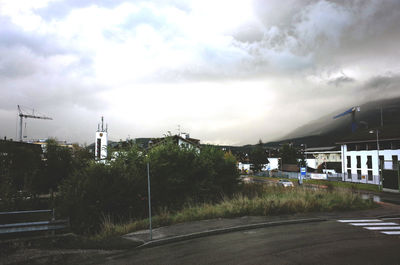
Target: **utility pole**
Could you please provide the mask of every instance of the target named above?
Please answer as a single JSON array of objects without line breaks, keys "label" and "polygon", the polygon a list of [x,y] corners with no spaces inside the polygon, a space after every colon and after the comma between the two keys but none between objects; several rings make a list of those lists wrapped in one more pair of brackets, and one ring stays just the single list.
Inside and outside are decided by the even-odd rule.
[{"label": "utility pole", "polygon": [[149,166],[149,162],[147,162],[147,168],[148,184],[148,200],[149,216],[149,226],[150,240],[152,240],[152,223],[151,206],[151,194],[150,183]]}]

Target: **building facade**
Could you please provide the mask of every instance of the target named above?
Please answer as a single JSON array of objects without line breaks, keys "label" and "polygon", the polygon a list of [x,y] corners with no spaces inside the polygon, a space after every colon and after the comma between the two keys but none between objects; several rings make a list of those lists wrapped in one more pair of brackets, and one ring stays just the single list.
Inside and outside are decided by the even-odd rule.
[{"label": "building facade", "polygon": [[346,181],[357,182],[380,185],[381,184],[382,169],[393,170],[398,161],[400,154],[400,138],[386,138],[380,139],[374,139],[343,142],[341,142],[342,164],[343,180]]},{"label": "building facade", "polygon": [[104,160],[107,158],[108,138],[108,126],[106,125],[105,129],[104,126],[104,119],[105,118],[101,117],[101,125],[99,124],[96,132],[95,147],[95,151],[94,149],[95,155],[95,159],[98,160]]}]

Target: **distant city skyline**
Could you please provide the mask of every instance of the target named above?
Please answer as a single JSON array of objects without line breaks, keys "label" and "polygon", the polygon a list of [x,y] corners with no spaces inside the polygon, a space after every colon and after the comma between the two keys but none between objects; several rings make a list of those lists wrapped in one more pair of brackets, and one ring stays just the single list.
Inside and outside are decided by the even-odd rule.
[{"label": "distant city skyline", "polygon": [[177,133],[178,127],[203,143],[239,145],[256,143],[260,139],[266,142],[282,137],[296,128],[327,114],[372,100],[400,96],[400,49],[400,1],[394,0],[345,1],[249,0],[236,1],[220,0],[172,0],[168,1],[78,0],[5,0],[0,2],[0,137],[17,139],[17,105],[30,107],[53,118],[53,120],[27,120],[27,138],[42,138],[53,137],[71,142],[93,144],[99,120],[103,115],[109,129],[109,139],[116,141],[144,137],[160,137],[168,132]]}]

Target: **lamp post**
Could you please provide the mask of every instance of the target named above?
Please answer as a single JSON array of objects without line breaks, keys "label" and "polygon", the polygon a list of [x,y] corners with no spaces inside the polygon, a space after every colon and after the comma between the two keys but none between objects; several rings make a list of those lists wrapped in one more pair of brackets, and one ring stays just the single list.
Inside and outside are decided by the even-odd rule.
[{"label": "lamp post", "polygon": [[[148,202],[149,220],[149,226],[150,240],[152,240],[152,223],[151,206],[151,190],[149,168],[149,161],[147,158],[147,171],[148,189]],[[148,148],[149,150],[149,147],[152,143],[151,139],[148,144],[149,144]]]},{"label": "lamp post", "polygon": [[383,165],[379,165],[382,163],[380,163],[379,152],[379,131],[377,130],[372,130],[368,132],[372,134],[375,132],[376,133],[377,149],[377,154],[378,168],[379,184],[379,190],[382,190],[382,182],[381,178],[380,167],[383,167]]}]

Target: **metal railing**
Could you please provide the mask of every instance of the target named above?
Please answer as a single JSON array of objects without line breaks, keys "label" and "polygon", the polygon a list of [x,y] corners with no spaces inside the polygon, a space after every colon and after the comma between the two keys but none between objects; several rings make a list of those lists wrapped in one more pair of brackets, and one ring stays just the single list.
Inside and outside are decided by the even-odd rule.
[{"label": "metal railing", "polygon": [[[39,232],[51,231],[53,232],[57,230],[66,229],[69,227],[69,219],[55,220],[55,214],[54,210],[40,210],[20,211],[0,212],[0,236],[17,235],[23,235],[24,233]],[[33,221],[32,219],[38,219],[38,214],[48,214],[52,217],[42,220],[46,218],[41,218],[38,220]],[[29,215],[29,218],[23,218],[24,215]],[[9,221],[11,220],[17,220],[15,221]],[[31,220],[27,219],[31,218]]]}]

